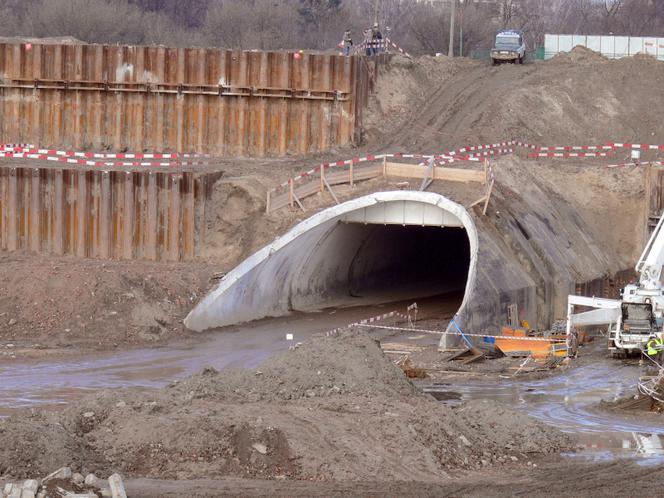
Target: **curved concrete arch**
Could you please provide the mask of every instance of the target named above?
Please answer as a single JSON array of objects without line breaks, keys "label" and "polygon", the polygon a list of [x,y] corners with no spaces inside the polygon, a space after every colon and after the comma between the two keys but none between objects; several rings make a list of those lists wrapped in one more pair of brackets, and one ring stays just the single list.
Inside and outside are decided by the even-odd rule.
[{"label": "curved concrete arch", "polygon": [[[474,289],[479,246],[477,230],[471,216],[464,207],[437,193],[409,191],[391,191],[371,194],[323,210],[297,225],[284,235],[252,255],[225,276],[219,284],[189,313],[184,322],[188,328],[197,331],[273,316],[284,316],[294,309],[305,309],[313,304],[317,291],[329,290],[336,280],[342,281],[347,278],[349,269],[347,264],[366,242],[358,230],[369,224],[391,224],[419,226],[463,227],[468,237],[470,259],[464,295],[459,311],[461,316]],[[335,237],[334,256],[322,248],[334,232]],[[346,230],[336,230],[342,222],[349,222]]]}]

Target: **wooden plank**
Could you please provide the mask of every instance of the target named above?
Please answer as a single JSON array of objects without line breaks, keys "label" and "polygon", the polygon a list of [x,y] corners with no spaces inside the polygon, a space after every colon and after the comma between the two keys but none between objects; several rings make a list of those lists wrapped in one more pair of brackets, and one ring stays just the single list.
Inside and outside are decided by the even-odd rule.
[{"label": "wooden plank", "polygon": [[310,182],[299,186],[293,189],[293,193],[297,198],[302,199],[315,194],[319,193],[319,188],[317,182]]},{"label": "wooden plank", "polygon": [[323,182],[324,182],[326,187],[330,193],[337,205],[338,203],[339,205],[339,201],[331,187],[325,178],[324,176],[323,178]]},{"label": "wooden plank", "polygon": [[495,181],[492,178],[487,194],[485,202],[483,209],[483,215],[486,215],[487,210],[489,201],[490,200]]},{"label": "wooden plank", "polygon": [[[485,176],[483,171],[452,168],[434,167],[436,180],[442,180],[462,182],[473,182],[484,183]],[[387,176],[401,177],[422,179],[425,178],[427,172],[425,167],[417,165],[404,164],[387,162],[385,168]]]}]

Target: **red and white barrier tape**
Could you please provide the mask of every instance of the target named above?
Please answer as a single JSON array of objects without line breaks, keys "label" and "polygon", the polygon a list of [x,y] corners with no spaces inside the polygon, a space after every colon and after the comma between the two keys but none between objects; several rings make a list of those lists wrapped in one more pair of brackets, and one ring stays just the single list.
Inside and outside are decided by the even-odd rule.
[{"label": "red and white barrier tape", "polygon": [[210,155],[202,154],[170,153],[100,153],[82,152],[66,150],[40,149],[29,147],[14,146],[16,147],[4,147],[0,148],[3,152],[11,152],[52,156],[75,157],[93,159],[169,159],[192,158],[210,158]]},{"label": "red and white barrier tape", "polygon": [[397,50],[401,54],[408,58],[413,58],[408,52],[390,39],[386,37],[386,38],[379,40],[365,40],[358,44],[353,46],[350,52],[351,54],[355,54],[360,51],[369,48],[380,49],[384,51],[389,51],[390,46]]},{"label": "red and white barrier tape", "polygon": [[191,158],[210,158],[213,156],[206,154],[172,153],[104,153],[82,152],[70,150],[40,149],[28,144],[5,144],[0,146],[0,151],[51,156],[75,157],[91,159],[168,159]]},{"label": "red and white barrier tape", "polygon": [[609,143],[608,145],[614,148],[638,149],[649,150],[664,150],[664,145],[639,144],[629,143]]},{"label": "red and white barrier tape", "polygon": [[119,162],[115,162],[93,161],[60,156],[49,156],[41,154],[34,154],[7,152],[0,151],[0,158],[27,159],[85,166],[102,167],[167,167],[180,166],[203,165],[209,164],[205,162],[177,161],[161,162],[143,162],[137,161],[129,162],[125,161]]},{"label": "red and white barrier tape", "polygon": [[600,145],[598,146],[560,146],[542,147],[544,146],[535,147],[536,150],[541,151],[564,151],[568,152],[575,151],[610,151],[616,149],[611,145]]},{"label": "red and white barrier tape", "polygon": [[356,326],[368,325],[391,318],[399,318],[408,321],[411,319],[407,314],[395,311],[391,312],[361,320],[347,325],[344,327],[333,329],[325,333],[328,336],[337,335],[341,330],[344,330]]},{"label": "red and white barrier tape", "polygon": [[413,58],[410,54],[395,43],[389,38],[385,37],[385,41],[398,51],[401,54],[408,58]]},{"label": "red and white barrier tape", "polygon": [[615,154],[611,151],[607,152],[539,152],[527,154],[529,158],[575,158],[598,157],[609,157]]},{"label": "red and white barrier tape", "polygon": [[[323,163],[284,182],[274,189],[283,188],[288,187],[291,182],[296,182],[309,177],[320,172],[321,168],[326,168],[349,166],[372,161],[392,158],[407,159],[430,160],[432,158],[437,161],[449,163],[456,161],[471,161],[478,162],[480,157],[500,154],[513,153],[513,149],[509,148],[499,148],[515,145],[516,141],[510,141],[498,143],[463,147],[457,150],[447,151],[442,154],[436,155],[393,153],[370,155],[332,162],[327,163]],[[420,163],[421,166],[426,163]]]},{"label": "red and white barrier tape", "polygon": [[532,337],[510,336],[505,335],[495,336],[497,335],[465,333],[461,334],[455,331],[445,331],[425,329],[375,325],[360,323],[354,326],[397,331],[425,333],[439,335],[455,335],[469,337],[486,338],[509,339],[538,342],[561,343],[565,342],[565,340],[556,338]]},{"label": "red and white barrier tape", "polygon": [[517,146],[523,148],[532,149],[536,150],[541,148],[538,146],[522,142],[516,141],[512,143]]}]

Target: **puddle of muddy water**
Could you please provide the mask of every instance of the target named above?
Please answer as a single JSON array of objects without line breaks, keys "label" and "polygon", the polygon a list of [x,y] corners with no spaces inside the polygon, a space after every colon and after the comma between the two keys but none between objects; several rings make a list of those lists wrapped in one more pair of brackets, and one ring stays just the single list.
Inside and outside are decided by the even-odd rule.
[{"label": "puddle of muddy water", "polygon": [[[110,388],[143,387],[148,388],[161,387],[173,381],[199,372],[206,367],[223,368],[254,368],[270,357],[314,335],[364,319],[395,310],[404,310],[411,301],[391,303],[379,306],[332,309],[310,314],[297,314],[287,317],[263,320],[222,329],[204,334],[198,339],[179,344],[93,354],[76,358],[0,362],[0,417],[10,415],[18,409],[42,407],[55,408],[96,390]],[[440,310],[452,306],[448,297],[440,296],[419,301],[423,312]],[[294,335],[292,340],[286,340],[287,333]]]},{"label": "puddle of muddy water", "polygon": [[[540,380],[499,379],[465,380],[449,385],[429,388],[425,390],[435,396],[434,390],[443,393],[444,403],[454,405],[464,400],[481,399],[495,400],[524,411],[537,418],[564,431],[575,435],[583,449],[567,457],[599,461],[623,457],[636,458],[643,464],[664,464],[664,428],[636,418],[632,419],[599,409],[595,406],[602,400],[610,401],[636,392],[636,386],[640,372],[639,367],[608,359],[598,359],[595,363],[571,369],[563,374]],[[458,393],[460,397],[449,396],[450,392]]]}]

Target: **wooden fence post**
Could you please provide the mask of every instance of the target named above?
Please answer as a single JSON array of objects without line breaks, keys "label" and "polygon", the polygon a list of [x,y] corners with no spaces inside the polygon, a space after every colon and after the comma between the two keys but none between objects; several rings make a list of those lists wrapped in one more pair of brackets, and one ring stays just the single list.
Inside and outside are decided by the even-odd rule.
[{"label": "wooden fence post", "polygon": [[269,214],[270,212],[271,194],[271,190],[269,189],[267,190],[266,209],[266,213]]},{"label": "wooden fence post", "polygon": [[324,165],[321,165],[320,168],[320,191],[321,193],[324,192],[325,188],[325,169]]},{"label": "wooden fence post", "polygon": [[289,204],[291,208],[294,207],[294,182],[292,178],[289,181]]},{"label": "wooden fence post", "polygon": [[353,175],[354,168],[354,164],[351,159],[349,174],[350,184],[351,188],[354,184],[354,173]]}]

